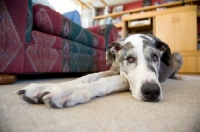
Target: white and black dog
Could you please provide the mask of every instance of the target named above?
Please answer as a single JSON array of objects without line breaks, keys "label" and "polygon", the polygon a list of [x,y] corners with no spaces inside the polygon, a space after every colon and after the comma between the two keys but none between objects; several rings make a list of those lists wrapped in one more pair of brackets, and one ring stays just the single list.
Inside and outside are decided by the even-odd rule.
[{"label": "white and black dog", "polygon": [[17,92],[24,101],[35,104],[40,103],[44,103],[54,108],[61,108],[73,106],[80,103],[84,103],[90,100],[95,97],[100,96],[106,95],[113,92],[125,91],[130,89],[134,98],[141,101],[148,101],[155,102],[163,100],[163,95],[161,87],[159,82],[165,81],[166,78],[170,77],[178,79],[185,79],[175,75],[182,66],[182,57],[179,53],[175,53],[171,55],[170,49],[167,44],[166,44],[159,39],[151,35],[136,34],[128,37],[124,41],[111,43],[106,51],[107,63],[112,63],[110,70],[103,72],[96,73],[87,75],[72,81],[55,84],[50,83],[42,84],[31,84]]}]

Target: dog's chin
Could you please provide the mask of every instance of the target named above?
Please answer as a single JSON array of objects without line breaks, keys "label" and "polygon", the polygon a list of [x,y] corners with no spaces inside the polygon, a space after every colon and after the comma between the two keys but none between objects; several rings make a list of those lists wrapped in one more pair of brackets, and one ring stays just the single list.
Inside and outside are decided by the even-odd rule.
[{"label": "dog's chin", "polygon": [[143,97],[142,101],[145,102],[161,102],[162,100],[160,97],[155,100],[151,101],[153,100],[149,100]]},{"label": "dog's chin", "polygon": [[144,97],[141,95],[136,95],[132,94],[133,98],[134,98],[139,101],[144,102],[159,102],[163,101],[163,99],[162,95],[160,96],[156,99],[152,101],[153,100],[149,100]]}]

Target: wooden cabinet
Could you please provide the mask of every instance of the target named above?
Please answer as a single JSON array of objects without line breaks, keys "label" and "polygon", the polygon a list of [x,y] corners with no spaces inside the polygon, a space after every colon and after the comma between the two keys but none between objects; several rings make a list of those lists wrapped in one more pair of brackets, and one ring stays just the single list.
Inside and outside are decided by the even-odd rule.
[{"label": "wooden cabinet", "polygon": [[197,59],[197,72],[200,73],[200,56],[198,56]]},{"label": "wooden cabinet", "polygon": [[196,50],[197,51],[180,51],[180,55],[181,53],[183,57],[183,65],[180,71],[178,72],[181,73],[200,73],[200,51]]},{"label": "wooden cabinet", "polygon": [[177,52],[181,53],[183,57],[184,63],[180,71],[180,73],[200,73],[200,52],[197,48],[197,14],[196,9],[197,11],[197,6],[185,6],[176,8],[171,9],[167,9],[162,11],[147,12],[145,13],[135,14],[125,17],[123,17],[123,24],[122,28],[123,30],[123,34],[124,38],[127,34],[129,28],[127,23],[130,21],[143,19],[150,18],[153,20],[153,34],[165,42],[170,46],[172,52]]},{"label": "wooden cabinet", "polygon": [[197,65],[198,67],[197,62],[197,57],[195,56],[183,56],[183,65],[180,71],[178,72],[187,73],[196,73],[197,71]]},{"label": "wooden cabinet", "polygon": [[183,73],[200,73],[200,55],[199,57],[200,52],[197,49],[197,14],[196,10],[192,10],[188,11],[182,11],[174,13],[169,13],[158,15],[155,18],[155,35],[170,46],[172,52],[180,52],[183,56],[183,60],[184,62],[182,67],[180,71],[178,72]]},{"label": "wooden cabinet", "polygon": [[156,16],[155,27],[155,32],[154,30],[155,34],[154,35],[161,39],[163,41],[168,44],[171,49],[171,50],[175,50],[175,26],[174,21],[175,15],[173,14],[163,14],[165,15],[160,15]]},{"label": "wooden cabinet", "polygon": [[175,31],[176,29],[175,34],[176,39],[175,45],[175,49],[178,51],[189,51],[197,50],[197,12],[195,11],[187,11],[189,12],[184,12],[176,13],[175,22],[176,24]]},{"label": "wooden cabinet", "polygon": [[172,51],[190,51],[197,50],[197,33],[196,28],[197,30],[197,24],[196,19],[197,21],[197,15],[195,10],[193,11],[182,12],[176,13],[172,13],[161,15],[157,15],[155,18],[155,26],[156,24],[155,31],[155,35],[163,41],[167,43],[170,47]]}]

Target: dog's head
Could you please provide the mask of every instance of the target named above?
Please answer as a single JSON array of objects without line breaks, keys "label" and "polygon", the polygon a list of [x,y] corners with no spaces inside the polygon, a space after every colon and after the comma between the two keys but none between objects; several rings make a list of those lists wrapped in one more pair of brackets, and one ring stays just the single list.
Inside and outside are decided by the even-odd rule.
[{"label": "dog's head", "polygon": [[151,35],[147,35],[137,34],[128,37],[124,41],[112,43],[107,49],[106,55],[107,57],[107,63],[110,63],[115,62],[120,64],[120,74],[123,74],[128,80],[133,97],[139,100],[144,101],[161,101],[163,97],[162,96],[162,92],[160,84],[158,80],[159,75],[158,73],[160,66],[160,61],[162,61],[167,65],[169,65],[171,52],[167,44],[166,44],[157,38]]}]

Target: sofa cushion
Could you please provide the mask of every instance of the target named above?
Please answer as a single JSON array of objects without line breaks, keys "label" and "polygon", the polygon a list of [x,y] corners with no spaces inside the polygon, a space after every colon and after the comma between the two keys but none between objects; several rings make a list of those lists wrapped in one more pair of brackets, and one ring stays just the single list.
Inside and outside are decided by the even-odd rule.
[{"label": "sofa cushion", "polygon": [[118,34],[118,29],[112,24],[108,24],[104,25],[100,25],[87,28],[87,30],[88,30],[94,33],[95,34],[96,34],[100,35],[104,37],[106,42],[106,47],[113,42],[118,40],[119,35]]},{"label": "sofa cushion", "polygon": [[104,57],[100,57],[92,56],[87,54],[83,54],[70,52],[69,55],[70,56],[69,59],[69,72],[98,72],[107,70],[106,67],[106,58]]},{"label": "sofa cushion", "polygon": [[106,45],[104,37],[95,34],[86,29],[83,28],[79,25],[75,23],[59,13],[46,6],[39,4],[33,6],[33,27],[34,29],[39,31],[46,32],[46,33],[62,37],[85,45],[91,47],[104,50],[106,49]]},{"label": "sofa cushion", "polygon": [[32,4],[32,0],[28,0],[27,16],[26,19],[26,42],[30,42],[31,37],[31,33],[33,25],[33,17]]},{"label": "sofa cushion", "polygon": [[102,71],[106,69],[106,62],[105,51],[89,47],[76,42],[71,41],[60,37],[55,36],[41,32],[32,30],[32,34],[31,41],[30,43],[26,43],[25,56],[25,62],[24,73],[40,73],[67,72],[93,72]]}]

